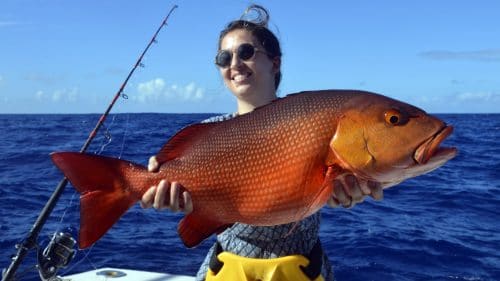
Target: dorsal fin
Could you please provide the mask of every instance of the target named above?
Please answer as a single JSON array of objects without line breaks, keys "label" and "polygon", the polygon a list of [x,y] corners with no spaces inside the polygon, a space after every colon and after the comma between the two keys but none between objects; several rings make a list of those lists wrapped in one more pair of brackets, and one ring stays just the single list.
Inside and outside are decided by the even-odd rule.
[{"label": "dorsal fin", "polygon": [[158,163],[162,164],[163,163],[177,158],[184,153],[186,149],[191,147],[197,143],[200,138],[209,132],[215,127],[219,125],[220,122],[214,122],[210,123],[200,123],[191,125],[184,128],[175,134],[161,149],[156,156]]}]

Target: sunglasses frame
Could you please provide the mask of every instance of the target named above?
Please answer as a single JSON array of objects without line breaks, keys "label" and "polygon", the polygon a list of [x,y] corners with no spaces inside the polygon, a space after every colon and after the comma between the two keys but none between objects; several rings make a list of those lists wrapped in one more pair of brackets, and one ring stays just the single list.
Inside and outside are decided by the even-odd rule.
[{"label": "sunglasses frame", "polygon": [[[243,61],[247,61],[252,59],[255,55],[258,52],[262,52],[266,54],[267,54],[267,52],[256,47],[253,44],[249,43],[242,43],[237,47],[235,51],[225,50],[219,50],[219,51],[215,57],[215,64],[220,67],[222,68],[226,68],[230,66],[232,60],[235,53],[236,53],[237,57]],[[252,47],[253,51],[252,55],[249,57],[245,59],[241,57],[240,53],[242,52],[241,48],[243,47],[241,46],[248,46]],[[229,53],[229,58],[228,63],[223,65],[218,63],[218,59],[220,55],[225,53]]]}]

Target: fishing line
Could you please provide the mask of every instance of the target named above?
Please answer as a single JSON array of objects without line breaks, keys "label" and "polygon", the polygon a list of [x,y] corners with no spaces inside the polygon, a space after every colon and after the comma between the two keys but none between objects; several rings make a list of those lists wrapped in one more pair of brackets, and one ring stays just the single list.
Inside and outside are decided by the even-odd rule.
[{"label": "fishing line", "polygon": [[124,151],[126,137],[128,130],[130,116],[131,115],[127,114],[127,119],[125,123],[125,127],[123,133],[122,142],[118,159],[121,159],[122,155]]},{"label": "fishing line", "polygon": [[35,272],[37,271],[37,267],[38,266],[34,265],[26,268],[18,274],[17,273],[15,281],[16,280],[24,280],[24,277],[33,272]]},{"label": "fishing line", "polygon": [[[126,140],[126,136],[127,136],[130,119],[130,115],[128,112],[126,115],[126,120],[125,125],[123,130],[122,143],[120,149],[119,156],[118,154],[118,159],[121,159],[123,154]],[[122,93],[121,97],[126,100],[130,97],[124,93]],[[156,43],[156,40],[153,41]]]},{"label": "fishing line", "polygon": [[[115,121],[118,116],[119,115],[112,115],[113,117],[110,124],[108,125],[103,125],[104,132],[103,133],[102,132],[103,136],[101,143],[100,148],[95,150],[94,154],[99,155],[103,153],[107,146],[111,144],[113,140],[112,128],[115,126]],[[130,123],[130,114],[126,113],[128,114],[123,114],[127,117],[125,117],[124,127],[122,129],[121,127],[122,133],[122,138],[121,143],[119,147],[119,152],[117,158],[121,160],[123,153],[125,149],[126,137],[128,132],[128,128]]]},{"label": "fishing line", "polygon": [[82,262],[87,261],[94,270],[98,269],[96,265],[93,263],[89,257],[93,249],[94,245],[92,245],[87,249],[83,251],[81,250],[79,250],[76,252],[75,259],[79,253],[85,253],[83,257],[81,259],[74,263],[69,267],[64,270],[62,275],[65,275],[73,270],[76,266],[81,264]]},{"label": "fishing line", "polygon": [[94,152],[94,154],[99,155],[101,155],[104,150],[112,141],[112,136],[110,130],[114,123],[114,121],[116,117],[114,114],[110,126],[109,124],[109,128],[107,125],[103,124],[103,130],[104,128],[103,136],[99,150]]},{"label": "fishing line", "polygon": [[[70,207],[71,208],[73,205],[74,199],[77,194],[76,190],[75,192],[74,190],[73,193],[70,199],[70,201],[68,205],[65,208],[61,217],[59,221],[59,225],[62,225],[62,223]],[[60,230],[59,228],[58,231]]]},{"label": "fishing line", "polygon": [[[100,148],[95,150],[94,154],[99,155],[103,153],[107,146],[111,144],[113,140],[113,134],[111,133],[114,126],[115,126],[115,122],[119,116],[118,113],[110,116],[112,116],[111,122],[108,126],[105,122],[103,125],[104,132],[102,132],[103,136],[101,143]],[[124,126],[122,130],[123,133],[121,145],[119,149],[119,156],[116,158],[121,159],[123,154],[126,140],[126,135],[128,132],[128,128],[130,121],[130,114],[126,113],[126,120]],[[128,95],[122,92],[121,96],[124,100],[128,99]],[[120,110],[121,104],[118,104],[117,112],[121,111]]]}]

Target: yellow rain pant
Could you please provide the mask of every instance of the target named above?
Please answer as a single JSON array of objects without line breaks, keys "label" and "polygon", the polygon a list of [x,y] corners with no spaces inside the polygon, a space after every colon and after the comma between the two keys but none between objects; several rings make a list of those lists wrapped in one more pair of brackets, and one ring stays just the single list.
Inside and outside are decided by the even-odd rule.
[{"label": "yellow rain pant", "polygon": [[[277,258],[267,259],[248,258],[239,256],[228,252],[222,252],[217,256],[219,260],[224,265],[216,275],[210,268],[206,276],[206,281],[280,281],[288,280],[293,281],[312,281],[304,273],[300,267],[307,267],[309,263],[308,259],[301,255],[294,255]],[[320,274],[314,281],[324,281],[323,277]]]}]

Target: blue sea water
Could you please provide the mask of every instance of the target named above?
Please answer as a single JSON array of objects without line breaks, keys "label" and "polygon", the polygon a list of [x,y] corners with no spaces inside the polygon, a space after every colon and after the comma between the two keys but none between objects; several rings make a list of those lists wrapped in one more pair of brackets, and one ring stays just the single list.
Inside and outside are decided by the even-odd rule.
[{"label": "blue sea water", "polygon": [[[438,116],[456,128],[453,134],[444,145],[458,147],[459,155],[437,171],[407,181],[384,192],[384,200],[379,202],[369,199],[351,209],[322,209],[321,238],[324,248],[333,264],[337,280],[500,280],[500,148],[498,144],[500,137],[500,114],[446,114]],[[0,268],[7,267],[15,250],[14,246],[24,238],[62,176],[50,161],[49,154],[54,151],[78,151],[97,121],[99,115],[0,115]],[[79,251],[70,265],[59,273],[69,274],[107,266],[193,275],[213,242],[213,238],[194,249],[186,249],[177,236],[176,225],[182,215],[143,209],[135,205],[92,249]],[[211,114],[117,114],[109,117],[105,126],[88,151],[114,156],[144,164],[172,134],[186,125],[207,118]],[[78,196],[72,187],[68,186],[39,237],[40,249],[44,248],[54,232],[71,228],[75,233],[79,223],[79,209]],[[38,280],[35,264],[35,252],[31,251],[18,272],[18,280]]]}]

